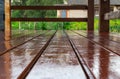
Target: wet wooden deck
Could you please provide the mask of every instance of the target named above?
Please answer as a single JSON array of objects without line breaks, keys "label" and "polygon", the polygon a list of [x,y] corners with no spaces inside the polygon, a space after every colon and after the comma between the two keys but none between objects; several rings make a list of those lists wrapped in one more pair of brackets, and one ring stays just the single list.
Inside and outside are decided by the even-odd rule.
[{"label": "wet wooden deck", "polygon": [[[120,79],[120,51],[120,35],[116,36],[115,34],[106,34],[108,33],[100,34],[91,32],[75,31],[56,31],[53,30],[49,31],[39,31],[32,34],[23,35],[19,37],[14,38],[10,41],[5,41],[0,37],[0,74],[0,79]],[[2,35],[3,35],[3,33],[0,33]]]}]

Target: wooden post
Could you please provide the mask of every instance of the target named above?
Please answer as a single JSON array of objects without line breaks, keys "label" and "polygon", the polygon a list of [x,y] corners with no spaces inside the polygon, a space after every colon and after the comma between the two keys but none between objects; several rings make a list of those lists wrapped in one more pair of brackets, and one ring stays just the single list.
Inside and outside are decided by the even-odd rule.
[{"label": "wooden post", "polygon": [[94,0],[88,0],[88,31],[94,31]]},{"label": "wooden post", "polygon": [[10,19],[11,11],[10,10],[11,2],[10,1],[12,0],[5,0],[5,40],[10,40],[11,36],[11,23]]},{"label": "wooden post", "polygon": [[109,12],[110,10],[110,0],[99,0],[100,2],[100,8],[99,21],[100,21],[99,24],[100,28],[99,29],[100,34],[102,32],[109,32],[109,20],[105,20],[104,18],[105,14]]}]

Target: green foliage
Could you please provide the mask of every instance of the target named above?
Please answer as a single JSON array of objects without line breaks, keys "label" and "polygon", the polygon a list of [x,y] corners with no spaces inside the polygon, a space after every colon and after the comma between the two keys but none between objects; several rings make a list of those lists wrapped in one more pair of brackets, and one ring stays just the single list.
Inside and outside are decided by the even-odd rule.
[{"label": "green foliage", "polygon": [[44,6],[49,5],[60,4],[64,2],[63,0],[12,0],[14,1],[11,0],[12,5],[16,5],[29,6],[38,6],[39,5]]},{"label": "green foliage", "polygon": [[[120,19],[115,19],[117,20],[110,20],[110,32],[120,32]],[[94,24],[95,28],[94,26],[95,30],[97,30],[99,29],[99,19],[97,18],[95,18]]]},{"label": "green foliage", "polygon": [[120,32],[120,20],[116,19],[118,20],[110,20],[110,30],[113,32]]},{"label": "green foliage", "polygon": [[[20,30],[52,30],[59,29],[74,30],[87,30],[87,23],[81,22],[12,22],[12,29],[15,30],[19,29]],[[12,11],[12,17],[16,17],[14,18],[21,17],[27,17],[44,18],[48,17],[50,18],[57,17],[57,12],[54,10],[45,10],[39,11],[33,10],[35,11],[31,10],[14,10],[16,11]],[[44,6],[48,5],[63,4],[64,0],[13,0],[12,5],[17,5],[28,6],[32,5],[30,6],[40,6],[38,5]],[[111,20],[110,23],[110,31],[113,32],[120,32],[120,20]],[[99,28],[99,22],[98,18],[95,17],[94,24],[95,27],[93,28],[96,30],[100,29]]]},{"label": "green foliage", "polygon": [[97,30],[99,29],[99,21],[97,17],[95,17],[94,20],[94,29]]},{"label": "green foliage", "polygon": [[[49,18],[53,17],[57,17],[57,11],[53,10],[43,10],[37,11],[39,10],[35,11],[37,10],[32,11],[34,10],[13,10],[12,13],[12,17],[16,18],[19,17],[29,17],[29,18],[33,17],[38,18],[42,18],[49,17]],[[59,4],[63,4],[63,0],[13,0],[12,5],[16,5],[29,6],[27,5],[32,6],[39,6],[42,5],[40,6],[52,5]]]},{"label": "green foliage", "polygon": [[[35,25],[35,22],[20,22],[21,30],[35,30],[33,29],[38,30],[53,30],[60,29],[73,30],[86,30],[87,26],[87,24],[86,23],[78,22],[37,22]],[[13,30],[19,29],[19,22],[12,22],[12,26]]]},{"label": "green foliage", "polygon": [[21,29],[20,29],[19,28],[19,22],[12,22],[12,29],[15,30],[19,29],[19,30],[52,30],[56,30],[58,26],[58,22],[20,22],[20,24]]},{"label": "green foliage", "polygon": [[[36,24],[35,26],[35,22],[21,22],[20,26],[21,24],[21,29],[24,30],[35,30],[33,29],[38,30],[54,30],[58,29],[73,30],[87,30],[87,23],[81,22],[36,22]],[[110,31],[113,32],[120,32],[120,20],[111,20],[110,23]],[[19,27],[19,22],[12,22],[12,26],[13,30],[17,30],[19,28],[18,25]],[[95,27],[94,27],[97,32],[99,28],[98,26],[100,25],[98,25],[99,23],[98,19],[95,19],[95,24],[94,22]]]},{"label": "green foliage", "polygon": [[71,22],[67,23],[64,23],[64,29],[71,30],[86,30],[87,28],[87,23],[81,22]]},{"label": "green foliage", "polygon": [[14,22],[10,23],[12,24],[12,30],[16,30],[20,27],[17,26],[19,26],[19,22]]}]

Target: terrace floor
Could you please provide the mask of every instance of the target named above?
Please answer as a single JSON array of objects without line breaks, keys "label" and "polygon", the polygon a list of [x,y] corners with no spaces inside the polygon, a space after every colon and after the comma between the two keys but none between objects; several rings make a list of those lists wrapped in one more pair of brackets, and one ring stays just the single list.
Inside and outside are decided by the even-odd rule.
[{"label": "terrace floor", "polygon": [[3,33],[1,31],[0,34],[0,79],[120,79],[120,36],[118,33],[117,35],[113,33],[108,34],[106,33],[102,34],[98,34],[97,32],[74,31],[64,31],[60,30],[56,31],[54,30],[50,30],[52,31],[35,31],[28,33],[30,32],[22,32],[23,33],[21,36],[21,32],[13,36],[11,40],[9,41],[4,41],[2,37],[4,37]]}]

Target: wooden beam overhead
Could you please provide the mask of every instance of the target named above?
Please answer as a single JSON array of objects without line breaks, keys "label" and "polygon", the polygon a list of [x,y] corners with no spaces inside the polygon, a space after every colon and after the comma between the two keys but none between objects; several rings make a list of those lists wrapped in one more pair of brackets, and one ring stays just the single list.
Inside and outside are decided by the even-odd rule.
[{"label": "wooden beam overhead", "polygon": [[74,21],[79,22],[87,22],[87,18],[11,18],[11,21],[37,21],[41,22],[39,21],[52,22],[70,22]]},{"label": "wooden beam overhead", "polygon": [[65,5],[67,6],[11,6],[11,9],[14,10],[70,10],[68,9],[73,10],[78,10],[83,9],[81,10],[88,9],[87,5],[73,5],[69,6]]},{"label": "wooden beam overhead", "polygon": [[106,19],[104,20],[116,19],[120,19],[120,10],[118,11],[106,13],[104,18]]}]

